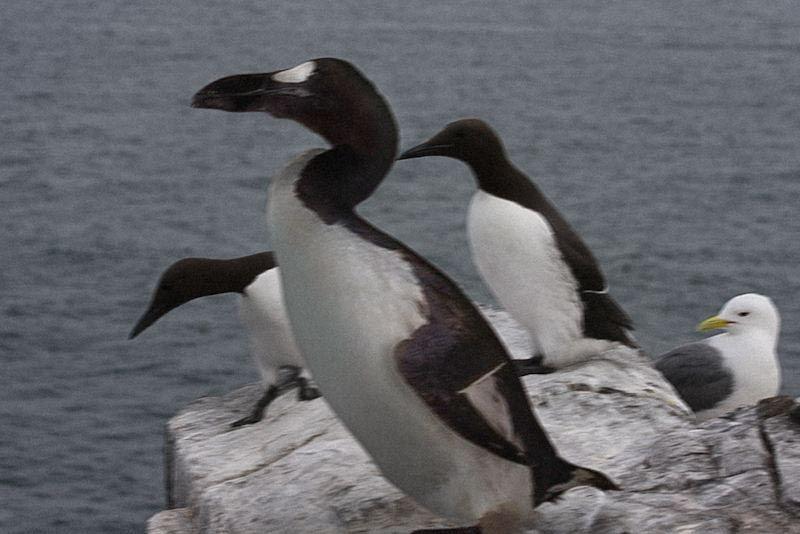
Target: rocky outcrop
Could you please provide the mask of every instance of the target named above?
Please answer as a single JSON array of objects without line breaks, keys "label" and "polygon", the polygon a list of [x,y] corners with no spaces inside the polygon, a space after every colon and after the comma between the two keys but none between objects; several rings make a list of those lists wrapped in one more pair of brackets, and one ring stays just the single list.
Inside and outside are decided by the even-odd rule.
[{"label": "rocky outcrop", "polygon": [[[617,482],[623,491],[603,493],[590,488],[573,489],[556,503],[539,506],[538,533],[766,533],[771,532],[800,533],[800,418],[789,415],[800,410],[791,398],[769,399],[756,407],[696,425],[689,411],[643,356],[626,348],[602,353],[597,359],[551,375],[529,376],[524,380],[539,418],[565,459],[603,471]],[[231,430],[229,424],[249,410],[262,391],[259,386],[248,386],[223,397],[199,399],[170,420],[167,431],[167,490],[170,509],[151,518],[147,530],[152,534],[217,533],[284,533],[408,532],[416,528],[448,525],[421,508],[383,479],[368,457],[321,400],[300,403],[290,394],[275,402],[261,423]],[[526,357],[525,336],[502,312],[486,312],[513,353]]]}]

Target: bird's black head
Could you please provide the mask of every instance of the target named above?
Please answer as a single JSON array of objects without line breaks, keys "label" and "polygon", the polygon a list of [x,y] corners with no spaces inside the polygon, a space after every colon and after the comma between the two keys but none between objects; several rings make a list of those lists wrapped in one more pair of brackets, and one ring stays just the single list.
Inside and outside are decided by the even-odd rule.
[{"label": "bird's black head", "polygon": [[162,273],[148,308],[139,320],[129,335],[129,339],[135,337],[165,314],[187,302],[200,297],[225,293],[243,293],[245,289],[259,274],[277,266],[272,252],[262,252],[252,255],[230,259],[184,258],[174,263]]},{"label": "bird's black head", "polygon": [[478,119],[462,119],[449,124],[442,130],[427,141],[404,152],[397,158],[401,160],[429,156],[439,156],[450,157],[464,162],[472,166],[480,165],[485,162],[505,157],[504,149],[499,137],[489,125]]},{"label": "bird's black head", "polygon": [[334,146],[348,145],[358,153],[367,153],[377,141],[391,144],[392,158],[396,149],[396,128],[388,106],[372,84],[349,62],[334,58],[320,58],[307,61],[293,68],[268,73],[235,75],[222,78],[207,85],[195,94],[192,100],[192,107],[238,112],[257,111],[266,112],[276,117],[295,120],[323,137]]},{"label": "bird's black head", "polygon": [[186,258],[173,263],[161,276],[148,308],[139,320],[129,335],[129,339],[133,338],[157,321],[161,317],[173,309],[200,296],[205,295],[214,290],[212,279],[205,275],[206,260],[202,258]]}]

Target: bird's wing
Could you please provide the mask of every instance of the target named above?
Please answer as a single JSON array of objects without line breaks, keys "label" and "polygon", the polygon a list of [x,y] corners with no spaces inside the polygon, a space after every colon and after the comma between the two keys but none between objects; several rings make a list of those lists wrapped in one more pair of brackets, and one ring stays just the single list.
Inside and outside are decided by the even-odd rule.
[{"label": "bird's wing", "polygon": [[733,375],[725,366],[721,353],[715,348],[703,342],[681,345],[661,356],[654,365],[675,388],[683,399],[690,407],[695,412],[712,408],[726,397],[730,395],[733,389]]},{"label": "bird's wing", "polygon": [[626,330],[633,330],[633,320],[610,295],[604,276],[594,255],[582,239],[551,202],[532,182],[525,183],[518,194],[521,199],[521,205],[537,211],[543,215],[552,229],[557,247],[575,279],[578,285],[579,294],[584,306],[584,328],[586,336],[598,339],[605,339],[622,342],[630,346],[637,346]]},{"label": "bird's wing", "polygon": [[572,229],[560,232],[560,236],[556,241],[561,254],[577,281],[580,297],[583,304],[583,315],[584,333],[587,337],[621,342],[632,347],[638,346],[628,332],[634,328],[632,319],[610,295],[601,271],[592,253]]},{"label": "bird's wing", "polygon": [[579,468],[561,459],[534,415],[523,387],[507,352],[487,321],[454,283],[436,268],[411,250],[358,217],[350,222],[349,228],[365,236],[374,243],[402,254],[411,267],[423,293],[423,299],[417,304],[427,321],[394,347],[393,359],[400,376],[438,418],[449,428],[464,439],[498,457],[529,467],[531,471],[534,505],[556,497],[561,492],[552,490],[570,481],[576,472],[608,482],[602,475]]},{"label": "bird's wing", "polygon": [[481,315],[449,280],[430,277],[425,294],[429,321],[396,347],[395,352],[396,364],[403,378],[439,418],[452,430],[474,444],[510,461],[531,466],[532,457],[556,456],[555,451],[531,410],[526,394],[507,353],[497,337]]}]

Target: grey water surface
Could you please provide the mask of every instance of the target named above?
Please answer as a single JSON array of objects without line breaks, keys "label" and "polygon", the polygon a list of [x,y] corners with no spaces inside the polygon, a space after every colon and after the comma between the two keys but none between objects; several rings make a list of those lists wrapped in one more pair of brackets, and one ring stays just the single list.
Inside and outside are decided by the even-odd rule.
[{"label": "grey water surface", "polygon": [[[191,400],[257,380],[235,312],[236,297],[220,296],[190,303],[130,342],[126,338],[163,267],[183,256],[232,257],[269,249],[263,222],[267,177],[295,154],[322,142],[295,124],[256,114],[230,114],[189,108],[190,96],[207,82],[227,74],[285,69],[312,57],[335,56],[351,59],[374,81],[394,108],[405,148],[424,140],[447,122],[465,116],[483,117],[499,130],[514,161],[535,179],[585,238],[602,263],[615,295],[635,319],[640,343],[652,355],[698,337],[692,327],[737,293],[756,291],[772,296],[784,317],[780,345],[786,394],[800,395],[800,215],[800,4],[792,1],[694,2],[501,1],[285,2],[9,0],[0,7],[0,225],[0,533],[88,533],[141,532],[148,517],[163,507],[162,429],[169,417]],[[474,186],[467,169],[453,160],[430,158],[400,162],[361,213],[446,270],[478,301],[491,302],[471,263],[464,234],[465,208]]]}]

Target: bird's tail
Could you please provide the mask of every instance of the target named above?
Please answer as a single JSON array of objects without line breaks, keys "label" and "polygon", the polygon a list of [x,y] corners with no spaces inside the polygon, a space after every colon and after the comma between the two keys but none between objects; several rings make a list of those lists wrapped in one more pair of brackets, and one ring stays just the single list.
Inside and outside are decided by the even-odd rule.
[{"label": "bird's tail", "polygon": [[605,339],[622,343],[633,348],[639,347],[630,332],[634,328],[633,322],[630,317],[614,299],[606,292],[589,292],[585,291],[582,295],[584,307],[584,328],[587,337],[598,339]]}]

